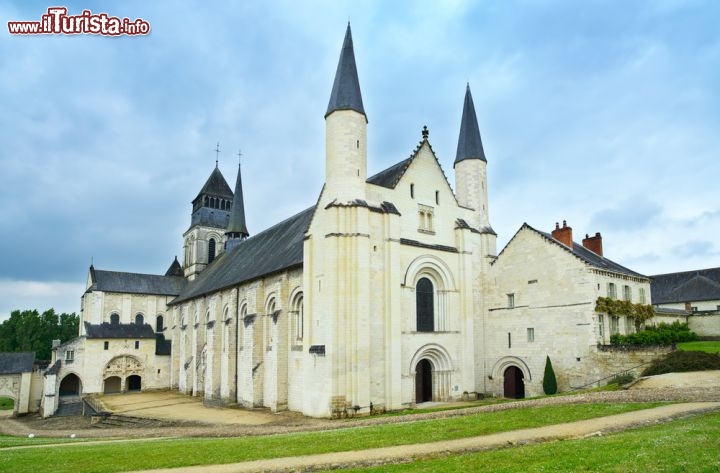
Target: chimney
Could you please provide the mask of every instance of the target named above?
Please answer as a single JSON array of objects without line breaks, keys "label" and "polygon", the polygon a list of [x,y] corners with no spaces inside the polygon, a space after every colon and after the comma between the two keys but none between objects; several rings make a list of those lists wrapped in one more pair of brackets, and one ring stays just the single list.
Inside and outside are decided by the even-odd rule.
[{"label": "chimney", "polygon": [[595,236],[590,237],[586,234],[586,238],[582,240],[582,244],[584,247],[600,256],[603,256],[602,242],[602,238],[600,232],[596,232]]},{"label": "chimney", "polygon": [[559,225],[556,221],[556,226],[552,233],[552,237],[572,249],[573,244],[572,235],[572,228],[568,226],[565,220],[563,220],[563,225],[561,229]]}]

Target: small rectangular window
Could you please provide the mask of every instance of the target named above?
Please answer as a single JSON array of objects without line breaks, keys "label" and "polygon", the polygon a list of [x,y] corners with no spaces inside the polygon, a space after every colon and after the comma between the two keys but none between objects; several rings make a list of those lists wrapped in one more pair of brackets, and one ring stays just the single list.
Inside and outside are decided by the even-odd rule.
[{"label": "small rectangular window", "polygon": [[410,184],[410,194],[412,199],[414,199],[414,184]]},{"label": "small rectangular window", "polygon": [[436,205],[439,205],[439,191],[435,191],[435,199]]},{"label": "small rectangular window", "polygon": [[140,343],[139,341],[135,341],[135,349],[139,349]]},{"label": "small rectangular window", "polygon": [[623,299],[626,301],[631,301],[632,299],[632,293],[631,289],[629,285],[625,285],[623,288]]},{"label": "small rectangular window", "polygon": [[534,328],[527,328],[527,341],[531,343],[535,341],[534,330]]},{"label": "small rectangular window", "polygon": [[646,304],[645,289],[643,288],[639,288],[639,302],[642,304]]},{"label": "small rectangular window", "polygon": [[598,317],[598,333],[601,340],[601,341],[604,340],[604,317],[601,313]]},{"label": "small rectangular window", "polygon": [[74,351],[66,351],[65,356],[65,360],[69,362],[72,362],[74,359]]},{"label": "small rectangular window", "polygon": [[612,299],[616,299],[617,298],[616,287],[614,283],[608,283],[607,288],[607,297]]},{"label": "small rectangular window", "polygon": [[508,348],[511,348],[511,333],[509,332],[507,333],[508,343]]},{"label": "small rectangular window", "polygon": [[510,308],[514,308],[515,306],[515,297],[514,293],[509,293],[511,294],[507,294],[507,307]]},{"label": "small rectangular window", "polygon": [[104,341],[104,350],[108,350],[109,348],[109,341]]}]

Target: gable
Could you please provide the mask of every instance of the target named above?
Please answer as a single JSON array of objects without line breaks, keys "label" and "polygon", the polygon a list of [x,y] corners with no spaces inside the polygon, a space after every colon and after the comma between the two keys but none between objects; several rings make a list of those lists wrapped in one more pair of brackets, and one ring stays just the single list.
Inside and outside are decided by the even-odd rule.
[{"label": "gable", "polygon": [[[444,199],[451,198],[457,204],[454,192],[428,140],[424,139],[415,149],[410,157],[374,175],[366,180],[367,183],[391,189],[396,189],[400,186],[407,185],[409,190],[409,184],[415,184],[419,190],[420,186],[436,190],[442,190]],[[425,199],[434,201],[434,193],[431,199]]]}]

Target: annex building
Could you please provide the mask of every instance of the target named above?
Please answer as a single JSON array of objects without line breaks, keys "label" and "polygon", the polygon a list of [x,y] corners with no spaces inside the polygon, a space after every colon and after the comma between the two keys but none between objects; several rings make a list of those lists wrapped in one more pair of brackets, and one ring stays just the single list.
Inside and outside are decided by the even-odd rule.
[{"label": "annex building", "polygon": [[656,352],[614,352],[606,347],[611,334],[635,331],[634,320],[595,312],[596,299],[607,296],[650,305],[650,279],[604,257],[600,233],[576,243],[566,222],[546,232],[524,224],[499,253],[490,220],[485,156],[470,88],[466,87],[454,168],[454,186],[448,181],[432,148],[426,127],[408,158],[371,175],[367,168],[368,115],[364,109],[350,28],[348,24],[326,114],[325,184],[316,191],[316,204],[259,233],[250,235],[245,217],[240,168],[233,190],[216,167],[193,201],[189,227],[183,236],[184,255],[159,276],[90,268],[82,304],[79,338],[55,347],[55,360],[44,381],[43,414],[51,416],[66,395],[167,388],[202,397],[209,403],[288,409],[310,416],[326,417],[345,410],[400,409],[409,404],[493,395],[515,397],[541,394],[545,357],[551,357],[561,391],[589,384],[658,356]]}]

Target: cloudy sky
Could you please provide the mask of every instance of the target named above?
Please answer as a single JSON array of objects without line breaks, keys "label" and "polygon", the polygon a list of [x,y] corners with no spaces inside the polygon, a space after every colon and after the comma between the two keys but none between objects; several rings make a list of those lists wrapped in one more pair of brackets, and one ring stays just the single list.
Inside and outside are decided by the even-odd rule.
[{"label": "cloudy sky", "polygon": [[430,140],[450,181],[466,81],[470,82],[488,162],[490,215],[500,249],[524,222],[546,231],[565,218],[579,241],[585,233],[602,232],[606,256],[641,273],[651,274],[720,266],[720,202],[717,182],[720,164],[720,2],[683,0],[625,1],[370,1],[124,2],[73,1],[62,3],[74,15],[86,10],[150,22],[151,35],[130,37],[74,36],[13,36],[7,32],[6,21],[38,20],[52,3],[19,0],[0,4],[0,236],[0,321],[14,309],[78,311],[88,267],[161,274],[181,251],[181,235],[190,222],[190,204],[216,163],[215,144],[220,141],[220,168],[231,185],[235,181],[238,149],[242,149],[246,211],[250,233],[255,233],[313,204],[323,182],[325,113],[347,20],[351,21],[361,87],[368,119],[369,175],[408,157],[418,141],[423,124],[430,128]]}]

